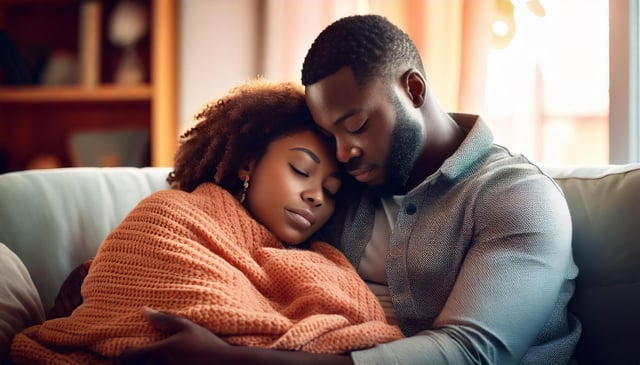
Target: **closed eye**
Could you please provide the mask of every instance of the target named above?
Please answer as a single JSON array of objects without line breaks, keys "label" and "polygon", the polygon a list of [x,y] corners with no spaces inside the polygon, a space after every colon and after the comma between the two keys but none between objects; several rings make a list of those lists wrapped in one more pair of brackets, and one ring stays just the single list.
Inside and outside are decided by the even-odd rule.
[{"label": "closed eye", "polygon": [[339,179],[335,178],[328,178],[323,185],[323,189],[328,196],[332,198],[335,198],[341,186],[341,182]]},{"label": "closed eye", "polygon": [[305,177],[309,177],[309,175],[308,173],[297,168],[292,164],[289,164],[289,165],[294,172]]},{"label": "closed eye", "polygon": [[366,131],[368,127],[368,119],[361,123],[356,129],[352,130],[349,130],[349,133],[354,134],[360,134]]},{"label": "closed eye", "polygon": [[336,194],[336,192],[334,192],[326,188],[323,189],[326,195],[332,198],[335,198]]}]

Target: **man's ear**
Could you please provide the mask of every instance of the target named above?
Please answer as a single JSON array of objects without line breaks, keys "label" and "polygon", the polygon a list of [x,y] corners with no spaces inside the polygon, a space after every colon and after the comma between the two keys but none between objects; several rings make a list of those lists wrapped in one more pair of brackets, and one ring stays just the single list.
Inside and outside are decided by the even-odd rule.
[{"label": "man's ear", "polygon": [[413,103],[414,107],[419,107],[423,104],[425,100],[426,88],[427,86],[424,78],[416,69],[411,69],[403,75],[403,84],[405,89]]}]

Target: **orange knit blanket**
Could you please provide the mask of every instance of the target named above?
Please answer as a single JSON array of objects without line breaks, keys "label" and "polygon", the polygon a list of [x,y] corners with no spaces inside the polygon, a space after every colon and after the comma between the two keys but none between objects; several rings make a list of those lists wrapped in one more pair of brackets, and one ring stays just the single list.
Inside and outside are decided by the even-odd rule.
[{"label": "orange knit blanket", "polygon": [[138,204],[125,219],[103,242],[82,287],[83,302],[69,317],[57,318],[27,329],[16,336],[12,344],[11,354],[16,363],[109,363],[123,348],[147,344],[165,337],[149,325],[140,309],[144,306],[181,315],[211,330],[233,344],[322,353],[344,353],[401,338],[398,327],[387,324],[379,302],[341,253],[327,243],[315,242],[309,250],[287,248],[263,226],[253,220],[230,194],[216,185],[207,182],[191,193],[174,190],[156,192]]}]

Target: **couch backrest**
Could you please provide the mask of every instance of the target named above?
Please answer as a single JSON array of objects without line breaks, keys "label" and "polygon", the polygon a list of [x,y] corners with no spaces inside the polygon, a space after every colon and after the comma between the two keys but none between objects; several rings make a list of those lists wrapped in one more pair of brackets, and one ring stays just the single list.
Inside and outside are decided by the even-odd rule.
[{"label": "couch backrest", "polygon": [[640,343],[640,249],[640,163],[621,166],[549,167],[544,170],[555,178],[564,191],[572,217],[574,258],[580,270],[576,283],[576,290],[569,309],[582,321],[583,331],[577,352],[578,364],[639,364],[640,360],[637,354],[637,347]]},{"label": "couch backrest", "polygon": [[19,256],[27,267],[40,294],[46,312],[51,307],[61,284],[73,268],[95,255],[98,246],[106,236],[142,198],[156,190],[169,187],[165,180],[170,168],[66,168],[47,170],[31,170],[0,175],[0,241]]}]

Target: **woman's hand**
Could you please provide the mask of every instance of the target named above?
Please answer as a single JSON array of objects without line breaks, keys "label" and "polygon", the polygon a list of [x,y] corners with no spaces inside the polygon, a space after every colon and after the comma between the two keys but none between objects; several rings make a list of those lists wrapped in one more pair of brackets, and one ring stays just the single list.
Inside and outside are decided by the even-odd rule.
[{"label": "woman's hand", "polygon": [[144,308],[144,312],[151,325],[158,330],[168,334],[167,338],[154,343],[136,348],[127,348],[117,358],[117,364],[191,364],[195,365],[202,364],[213,364],[219,361],[224,364],[224,353],[233,347],[205,328],[187,319],[148,308]]}]

